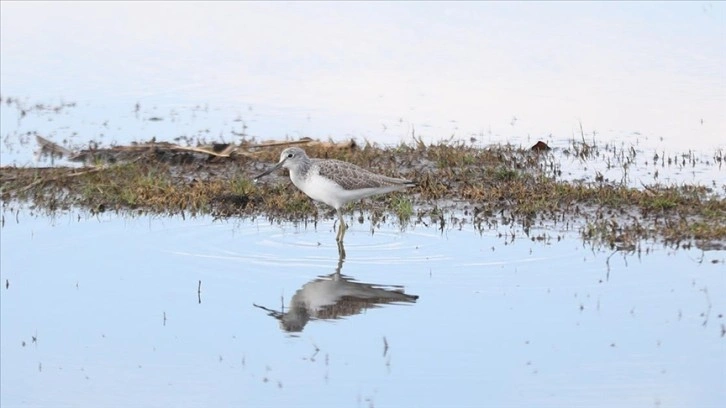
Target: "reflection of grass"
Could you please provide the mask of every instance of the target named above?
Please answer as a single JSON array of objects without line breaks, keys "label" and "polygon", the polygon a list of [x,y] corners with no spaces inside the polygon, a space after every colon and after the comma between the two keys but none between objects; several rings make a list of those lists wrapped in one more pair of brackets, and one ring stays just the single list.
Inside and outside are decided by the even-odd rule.
[{"label": "reflection of grass", "polygon": [[[388,203],[384,209],[395,215],[403,225],[413,222],[443,227],[464,220],[451,214],[464,212],[478,230],[501,225],[519,225],[528,228],[536,223],[566,223],[581,220],[583,239],[616,248],[629,247],[639,239],[657,237],[675,243],[691,240],[726,240],[726,201],[705,186],[670,186],[650,185],[643,188],[632,188],[623,183],[611,183],[595,175],[596,183],[561,181],[556,153],[537,154],[507,145],[478,148],[462,143],[443,143],[427,146],[419,142],[416,146],[401,145],[391,148],[381,148],[369,145],[362,149],[332,149],[313,146],[305,147],[310,156],[347,160],[376,172],[416,180],[419,187],[370,200]],[[317,206],[286,179],[269,178],[257,185],[249,178],[260,171],[260,162],[271,164],[277,161],[279,150],[260,151],[257,161],[245,157],[223,161],[183,164],[147,159],[112,165],[81,168],[2,168],[0,175],[0,193],[4,202],[15,200],[33,202],[37,207],[52,210],[79,207],[95,211],[140,211],[156,213],[177,213],[182,212],[250,216],[262,213],[286,219],[303,219],[317,216]],[[585,147],[584,138],[569,148],[581,160],[603,160],[610,166],[623,166],[623,174],[637,163],[635,149],[596,145],[593,140]],[[692,154],[667,157],[661,154],[647,159],[650,165],[696,166],[698,159]],[[721,165],[723,153],[718,150],[711,165]],[[378,220],[383,214],[374,209],[371,219]],[[227,203],[224,211],[219,210],[219,203]],[[356,204],[353,208],[366,208],[366,204]]]}]

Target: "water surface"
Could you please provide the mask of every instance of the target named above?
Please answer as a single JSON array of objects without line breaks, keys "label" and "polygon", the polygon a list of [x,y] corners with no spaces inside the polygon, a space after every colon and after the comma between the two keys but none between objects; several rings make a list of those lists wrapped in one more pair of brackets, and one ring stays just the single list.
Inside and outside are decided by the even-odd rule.
[{"label": "water surface", "polygon": [[[540,139],[557,145],[580,134],[580,128],[602,142],[615,141],[661,151],[706,150],[724,146],[726,98],[726,7],[720,2],[575,2],[323,3],[248,2],[68,3],[2,2],[0,6],[0,95],[18,99],[29,115],[18,126],[13,114],[3,110],[0,134],[14,142],[28,131],[72,145],[121,143],[152,139],[171,141],[180,136],[201,137],[215,141],[237,141],[244,136],[275,140],[301,137],[367,140],[388,144],[412,141],[414,136],[428,142],[449,139],[530,145]],[[44,115],[36,121],[31,108],[39,104],[52,107],[72,103],[72,122]],[[0,150],[0,163],[25,165],[33,160],[30,154],[11,156]]]},{"label": "water surface", "polygon": [[[535,243],[521,234],[514,241],[493,231],[481,234],[468,229],[439,231],[420,226],[403,231],[391,224],[371,233],[368,223],[354,224],[345,236],[346,257],[339,270],[355,288],[418,296],[416,300],[370,303],[338,319],[311,319],[292,331],[260,306],[276,312],[288,312],[291,300],[305,288],[327,281],[340,265],[331,219],[307,225],[256,220],[214,221],[210,218],[87,216],[75,213],[39,218],[24,209],[17,214],[5,210],[1,252],[2,406],[291,406],[720,406],[726,399],[723,315],[725,306],[724,251],[675,250],[647,243],[648,253],[614,253],[588,248],[571,232],[558,233],[563,239]],[[318,286],[320,296],[336,297]]]}]

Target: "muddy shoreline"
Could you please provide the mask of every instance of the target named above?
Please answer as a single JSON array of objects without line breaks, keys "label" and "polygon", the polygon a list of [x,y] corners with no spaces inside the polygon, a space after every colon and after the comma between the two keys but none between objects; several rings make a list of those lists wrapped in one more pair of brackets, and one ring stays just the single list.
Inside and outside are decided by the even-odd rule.
[{"label": "muddy shoreline", "polygon": [[[407,191],[364,200],[348,209],[346,216],[362,223],[367,216],[373,226],[392,218],[404,226],[412,224],[443,229],[470,225],[482,232],[508,225],[537,240],[557,239],[556,233],[542,233],[552,226],[559,230],[576,230],[587,243],[616,250],[635,251],[645,239],[677,247],[696,245],[704,249],[722,249],[726,240],[726,201],[718,186],[690,185],[671,186],[655,184],[634,188],[596,176],[590,182],[563,180],[558,162],[565,158],[576,157],[584,162],[602,160],[626,168],[636,162],[635,150],[625,153],[576,140],[566,149],[522,148],[506,145],[494,145],[483,148],[460,143],[404,144],[394,147],[360,146],[353,142],[333,143],[306,139],[300,141],[182,146],[152,141],[130,146],[73,150],[39,142],[41,152],[68,163],[49,167],[0,167],[0,194],[5,212],[22,203],[37,210],[51,212],[81,209],[93,214],[103,212],[198,215],[209,214],[219,218],[265,216],[275,220],[314,221],[333,218],[332,210],[323,205],[317,205],[289,183],[286,171],[280,171],[256,185],[250,178],[276,163],[280,151],[291,144],[301,145],[311,157],[330,158],[349,161],[379,173],[416,180],[418,186]],[[721,165],[723,160],[718,151],[709,165]],[[73,161],[84,163],[80,167],[71,165]]]}]

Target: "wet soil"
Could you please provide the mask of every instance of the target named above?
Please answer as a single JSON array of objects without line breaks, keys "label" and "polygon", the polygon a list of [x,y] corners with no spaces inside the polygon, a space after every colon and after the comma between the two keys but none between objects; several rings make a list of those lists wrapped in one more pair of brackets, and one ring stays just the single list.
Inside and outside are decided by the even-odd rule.
[{"label": "wet soil", "polygon": [[[413,224],[445,229],[470,225],[482,233],[509,225],[534,240],[560,239],[554,231],[577,230],[584,240],[594,245],[627,251],[639,250],[642,240],[654,240],[678,247],[696,245],[704,249],[721,249],[726,241],[726,185],[643,185],[637,188],[596,175],[589,181],[564,180],[560,160],[575,157],[584,162],[607,160],[609,165],[627,168],[636,162],[637,153],[575,141],[566,149],[551,149],[540,142],[528,150],[503,144],[482,147],[450,142],[428,145],[421,142],[390,147],[371,145],[359,146],[355,142],[329,143],[309,140],[255,143],[184,146],[153,141],[127,146],[72,150],[38,137],[40,153],[65,161],[66,165],[43,167],[0,167],[0,193],[6,212],[19,205],[29,205],[39,211],[65,211],[76,207],[93,213],[109,211],[128,213],[180,214],[184,215],[211,214],[219,218],[268,216],[272,219],[312,221],[333,216],[331,208],[314,203],[290,183],[285,169],[257,184],[251,178],[276,163],[281,150],[292,144],[301,145],[311,157],[345,160],[382,174],[414,180],[418,185],[406,192],[389,194],[353,204],[355,217],[362,223],[365,215],[373,225],[393,219],[405,226]],[[722,166],[724,154],[716,151],[712,161],[700,165]]]}]

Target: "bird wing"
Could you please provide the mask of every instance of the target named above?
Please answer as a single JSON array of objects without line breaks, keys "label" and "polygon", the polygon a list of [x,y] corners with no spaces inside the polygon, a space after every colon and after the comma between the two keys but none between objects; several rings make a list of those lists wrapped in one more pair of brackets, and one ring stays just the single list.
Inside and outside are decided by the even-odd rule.
[{"label": "bird wing", "polygon": [[407,185],[413,183],[408,180],[389,177],[373,173],[360,167],[350,163],[332,159],[330,160],[315,160],[315,164],[321,176],[337,181],[341,184],[345,184],[345,189],[354,189],[375,188],[384,186]]}]

